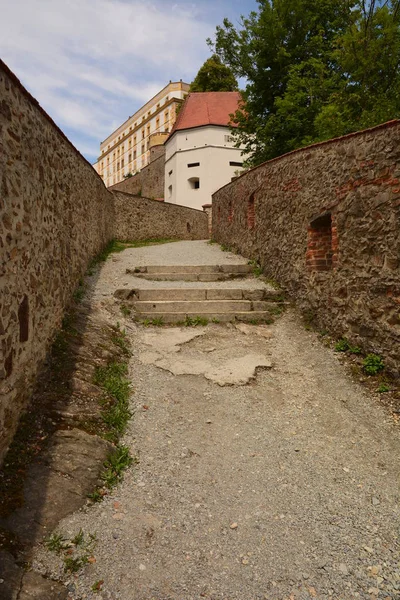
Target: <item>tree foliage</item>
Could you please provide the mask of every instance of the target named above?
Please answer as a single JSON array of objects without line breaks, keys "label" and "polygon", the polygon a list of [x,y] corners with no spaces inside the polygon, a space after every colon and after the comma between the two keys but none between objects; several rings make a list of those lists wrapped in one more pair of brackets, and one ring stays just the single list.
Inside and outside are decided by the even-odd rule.
[{"label": "tree foliage", "polygon": [[305,145],[374,125],[398,116],[400,111],[400,0],[377,1],[353,0],[258,0],[259,9],[242,19],[238,29],[227,19],[217,28],[215,42],[208,41],[223,62],[229,66],[236,77],[247,79],[247,84],[243,94],[243,105],[234,118],[239,127],[232,132],[249,153],[251,164],[255,164]]},{"label": "tree foliage", "polygon": [[190,92],[215,92],[222,91],[226,92],[231,91],[236,91],[238,88],[238,83],[231,69],[223,63],[218,55],[215,54],[208,59],[207,59],[198,72],[190,87]]}]

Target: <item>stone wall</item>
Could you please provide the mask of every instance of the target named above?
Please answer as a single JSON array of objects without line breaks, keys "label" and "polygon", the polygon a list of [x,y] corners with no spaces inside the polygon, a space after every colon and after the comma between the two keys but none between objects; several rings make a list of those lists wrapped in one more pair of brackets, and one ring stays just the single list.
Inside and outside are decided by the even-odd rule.
[{"label": "stone wall", "polygon": [[74,291],[90,260],[113,236],[113,199],[90,164],[83,158],[4,64],[0,62],[0,266],[1,288],[0,326],[0,461],[12,437],[18,418],[30,395],[35,376]]},{"label": "stone wall", "polygon": [[134,176],[127,178],[123,181],[107,189],[114,191],[119,191],[135,195],[141,195],[146,198],[153,198],[159,200],[164,199],[165,160],[165,148],[161,145],[162,153],[160,150],[160,146],[156,146],[157,152],[155,156],[150,163]]},{"label": "stone wall", "polygon": [[205,239],[209,238],[207,216],[204,212],[186,207],[132,195],[121,192],[114,191],[115,203],[115,217],[114,236],[121,241],[169,238],[190,240],[199,239]]},{"label": "stone wall", "polygon": [[305,148],[268,162],[248,172],[215,193],[213,197],[213,238],[219,242],[235,248],[247,257],[259,260],[265,273],[283,285],[303,309],[307,309],[319,325],[338,337],[345,336],[368,351],[382,354],[392,371],[399,373],[400,357],[400,121],[394,121],[375,128]]}]

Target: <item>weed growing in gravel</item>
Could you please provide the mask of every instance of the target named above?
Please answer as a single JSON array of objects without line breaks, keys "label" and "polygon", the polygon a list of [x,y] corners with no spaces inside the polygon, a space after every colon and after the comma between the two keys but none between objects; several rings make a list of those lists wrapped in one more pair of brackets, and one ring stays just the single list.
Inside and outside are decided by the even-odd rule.
[{"label": "weed growing in gravel", "polygon": [[104,580],[98,580],[91,586],[91,590],[94,592],[98,592],[102,590],[101,589],[104,583]]},{"label": "weed growing in gravel", "polygon": [[187,327],[202,326],[206,326],[209,322],[207,318],[202,317],[198,316],[194,317],[186,316],[186,318],[183,324]]},{"label": "weed growing in gravel", "polygon": [[123,303],[120,307],[121,313],[122,311],[123,316],[127,317],[131,315],[131,309],[125,305]]},{"label": "weed growing in gravel", "polygon": [[[82,529],[81,528],[77,534],[69,540],[60,533],[54,533],[45,540],[45,544],[48,550],[59,554],[63,553],[64,572],[74,573],[80,570],[83,566],[89,562],[90,554],[93,552],[96,541],[96,534],[90,534],[90,532],[86,538]],[[81,554],[74,554],[78,548],[81,550]]]},{"label": "weed growing in gravel", "polygon": [[78,557],[64,556],[64,571],[66,572],[75,573],[79,571],[84,565],[88,563],[89,556],[85,554]]},{"label": "weed growing in gravel", "polygon": [[145,327],[154,326],[163,326],[164,324],[164,322],[163,317],[156,317],[158,318],[149,319],[147,318],[142,321],[142,323]]},{"label": "weed growing in gravel", "polygon": [[359,346],[353,346],[346,338],[342,338],[336,343],[335,347],[335,351],[340,352],[349,352],[352,354],[361,354],[362,350]]},{"label": "weed growing in gravel", "polygon": [[84,539],[84,533],[82,529],[80,529],[78,533],[75,537],[71,539],[72,544],[76,545],[74,546],[79,546],[83,545]]},{"label": "weed growing in gravel", "polygon": [[261,266],[257,260],[249,260],[248,263],[248,265],[252,266],[252,270],[254,277],[259,278],[263,273],[262,267]]},{"label": "weed growing in gravel", "polygon": [[112,335],[112,339],[113,343],[121,349],[124,355],[129,356],[131,355],[129,345],[127,340],[126,331],[120,329],[120,325],[121,324],[117,323],[116,330],[114,334]]},{"label": "weed growing in gravel", "polygon": [[60,554],[61,552],[69,547],[66,538],[62,534],[58,533],[53,533],[45,540],[45,544],[48,550]]},{"label": "weed growing in gravel", "polygon": [[221,321],[217,318],[213,318],[212,321],[212,323],[217,324],[221,323],[219,322]]},{"label": "weed growing in gravel", "polygon": [[284,311],[284,306],[282,305],[277,304],[277,305],[269,309],[269,312],[274,315],[276,316],[280,316]]},{"label": "weed growing in gravel", "polygon": [[382,357],[378,355],[372,353],[367,355],[362,364],[363,370],[367,375],[371,376],[375,375],[384,369],[384,363]]},{"label": "weed growing in gravel", "polygon": [[377,389],[377,392],[380,393],[386,393],[390,391],[390,387],[386,383],[382,382]]},{"label": "weed growing in gravel", "polygon": [[111,489],[121,480],[123,473],[133,462],[137,463],[137,459],[133,459],[127,446],[119,445],[109,457],[104,464],[104,470],[101,476],[102,479],[106,488]]},{"label": "weed growing in gravel", "polygon": [[104,389],[108,393],[108,398],[105,402],[105,409],[102,413],[102,418],[104,422],[108,427],[110,431],[106,434],[106,438],[116,441],[120,435],[124,433],[128,422],[132,414],[129,408],[130,382],[127,378],[128,368],[127,364],[123,362],[112,362],[106,367],[97,367],[95,371],[94,383]]}]

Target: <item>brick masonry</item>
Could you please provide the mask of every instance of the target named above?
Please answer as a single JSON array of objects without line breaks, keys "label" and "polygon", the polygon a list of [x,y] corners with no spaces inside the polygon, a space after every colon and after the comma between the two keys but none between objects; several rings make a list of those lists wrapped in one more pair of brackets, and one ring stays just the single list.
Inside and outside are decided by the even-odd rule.
[{"label": "brick masonry", "polygon": [[[112,238],[125,237],[132,239],[178,237],[189,239],[207,236],[207,216],[202,212],[176,206],[170,208],[159,202],[112,193],[106,189],[100,177],[5,65],[0,61],[0,423],[0,463],[14,432],[19,418],[29,399],[37,373],[60,325],[73,293],[91,260]],[[145,208],[151,213],[154,225],[153,229]]]},{"label": "brick masonry", "polygon": [[213,239],[235,248],[245,256],[259,260],[266,274],[281,283],[304,310],[309,310],[321,328],[327,329],[337,337],[345,336],[366,350],[382,354],[393,372],[399,373],[400,357],[400,121],[394,121],[375,128],[305,148],[268,162],[248,172],[215,193],[213,197]]}]

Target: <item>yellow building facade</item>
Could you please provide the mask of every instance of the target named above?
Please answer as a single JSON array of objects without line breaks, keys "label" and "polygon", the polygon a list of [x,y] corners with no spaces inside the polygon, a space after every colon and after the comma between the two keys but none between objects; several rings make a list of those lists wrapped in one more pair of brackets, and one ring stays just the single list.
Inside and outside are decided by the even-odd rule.
[{"label": "yellow building facade", "polygon": [[156,145],[164,143],[175,122],[177,108],[182,102],[188,93],[190,85],[179,80],[179,82],[171,82],[128,119],[100,144],[100,155],[97,162],[93,166],[102,178],[107,187],[121,182],[128,173],[134,174],[150,163],[150,148]]}]

